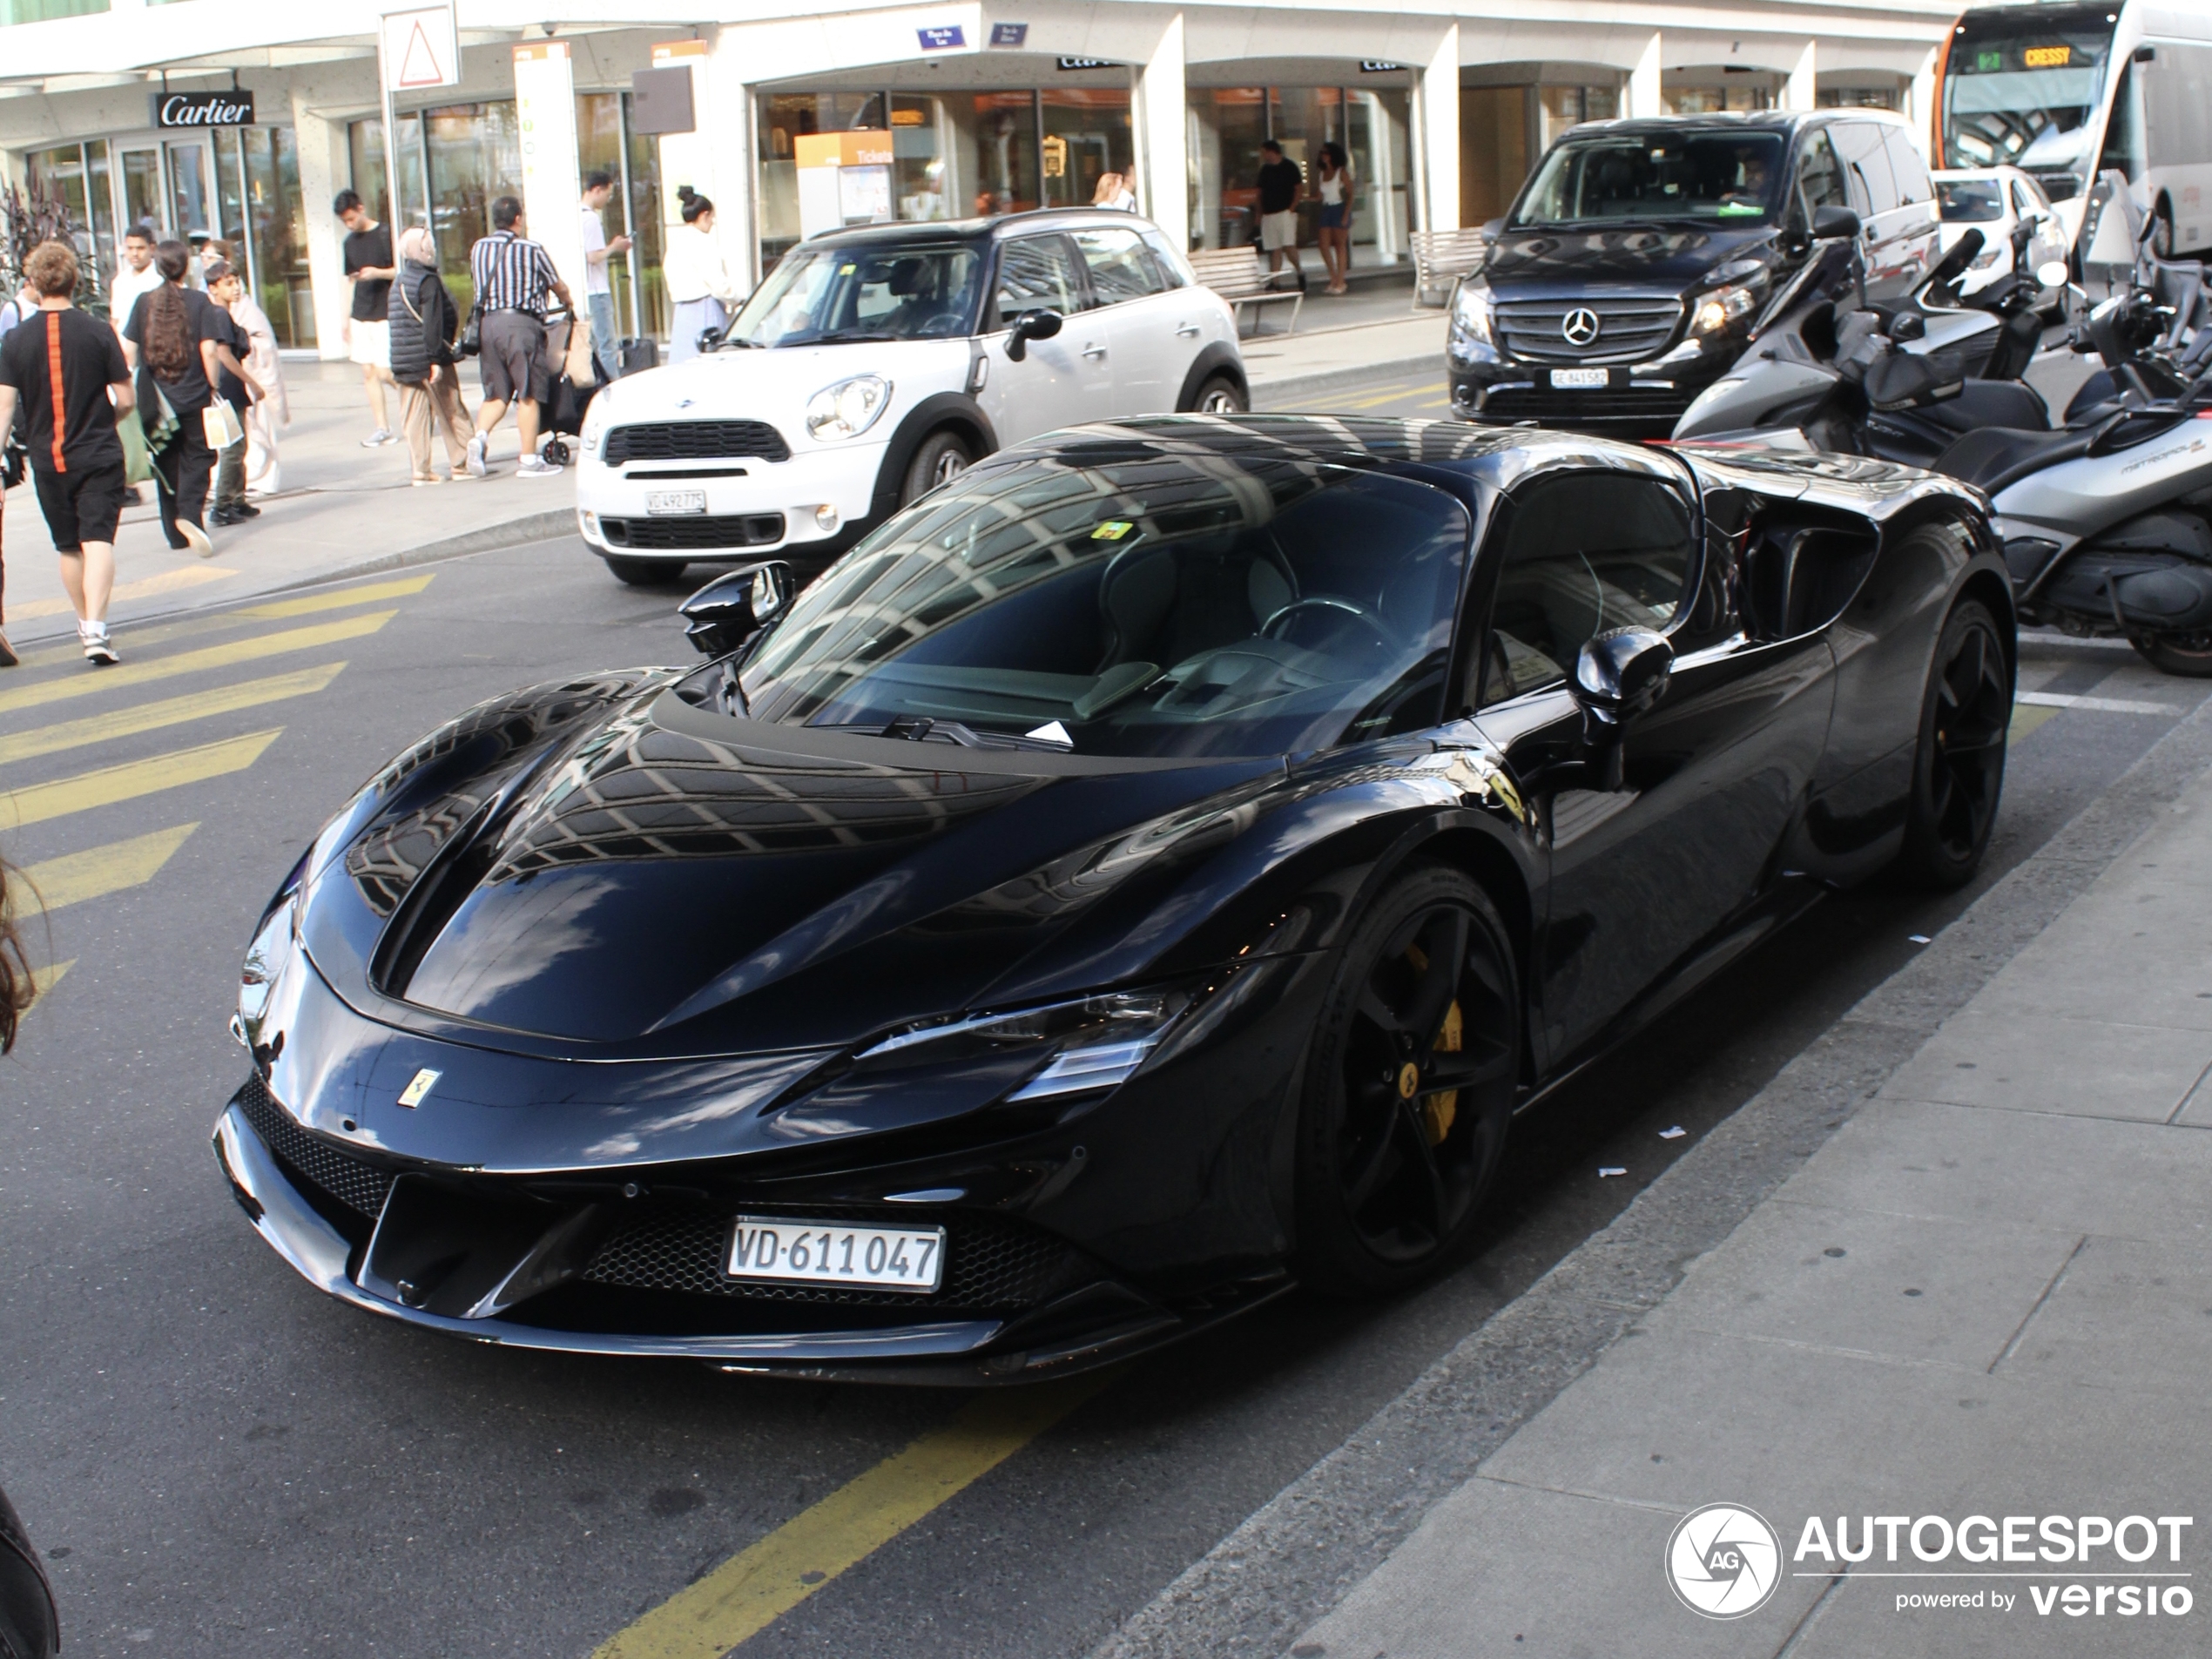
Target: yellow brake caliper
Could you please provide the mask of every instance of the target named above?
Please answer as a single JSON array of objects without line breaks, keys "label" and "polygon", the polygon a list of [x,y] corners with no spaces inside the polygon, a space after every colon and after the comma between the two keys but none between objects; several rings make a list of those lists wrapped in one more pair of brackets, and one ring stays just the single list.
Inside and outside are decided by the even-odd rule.
[{"label": "yellow brake caliper", "polygon": [[[1426,1096],[1420,1105],[1431,1145],[1440,1145],[1447,1137],[1455,1119],[1458,1093],[1457,1089]],[[1446,1013],[1435,1048],[1437,1052],[1460,1052],[1463,1043],[1463,1019],[1460,1005],[1455,999]],[[1427,958],[1418,946],[1409,946],[1406,956],[1417,973],[1426,973]]]}]

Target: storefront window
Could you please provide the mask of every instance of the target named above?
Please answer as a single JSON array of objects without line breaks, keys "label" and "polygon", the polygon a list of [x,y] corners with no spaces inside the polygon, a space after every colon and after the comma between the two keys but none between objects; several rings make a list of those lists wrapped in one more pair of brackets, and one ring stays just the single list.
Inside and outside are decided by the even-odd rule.
[{"label": "storefront window", "polygon": [[1897,111],[1902,108],[1901,88],[1823,88],[1816,92],[1816,106],[1821,108],[1866,108]]},{"label": "storefront window", "polygon": [[1546,86],[1539,89],[1538,153],[1545,152],[1564,132],[1581,122],[1616,118],[1619,113],[1620,94],[1613,86]]},{"label": "storefront window", "polygon": [[287,348],[314,348],[317,340],[296,144],[290,127],[252,127],[239,131],[252,233],[253,273],[260,306],[269,317],[279,344]]},{"label": "storefront window", "polygon": [[110,0],[0,0],[0,25],[48,20],[105,12],[110,10]]},{"label": "storefront window", "polygon": [[1667,114],[1690,115],[1726,112],[1749,112],[1775,108],[1778,98],[1775,87],[1763,83],[1710,87],[1678,86],[1662,89],[1662,102]]},{"label": "storefront window", "polygon": [[159,228],[164,222],[160,172],[161,158],[158,148],[124,149],[122,158],[125,231],[142,225]]},{"label": "storefront window", "polygon": [[442,273],[464,314],[475,299],[468,258],[474,244],[489,233],[489,204],[502,195],[521,196],[520,134],[513,99],[447,106],[401,115],[396,122],[401,167],[401,212],[388,212],[380,121],[355,121],[350,130],[354,185],[374,217],[391,224],[422,223],[419,192],[428,197],[428,219],[437,245]]},{"label": "storefront window", "polygon": [[1202,203],[1197,246],[1234,247],[1257,242],[1257,171],[1261,162],[1260,145],[1267,137],[1268,95],[1265,88],[1228,88],[1191,93],[1190,106],[1197,132],[1192,149],[1198,158]]},{"label": "storefront window", "polygon": [[943,99],[894,94],[889,102],[894,157],[892,187],[896,218],[908,221],[928,221],[954,218],[955,206],[950,193],[952,139]]},{"label": "storefront window", "polygon": [[957,132],[954,178],[948,187],[955,200],[966,196],[969,212],[976,214],[1015,212],[1030,210],[1042,203],[1035,96],[1032,91],[981,92],[950,103]]},{"label": "storefront window", "polygon": [[1355,183],[1352,235],[1354,265],[1392,263],[1403,257],[1410,219],[1408,203],[1410,94],[1399,88],[1246,87],[1191,91],[1187,133],[1194,206],[1189,240],[1191,247],[1235,247],[1258,241],[1258,176],[1262,143],[1271,136],[1307,178],[1307,199],[1300,206],[1300,241],[1310,247],[1316,240],[1319,207],[1313,174],[1323,143],[1342,146]]},{"label": "storefront window", "polygon": [[[25,183],[30,204],[59,203],[66,217],[71,241],[83,261],[95,254],[96,245],[91,228],[91,205],[84,145],[72,144],[24,155]],[[99,273],[98,286],[104,288],[111,270]]]},{"label": "storefront window", "polygon": [[1041,174],[1046,206],[1087,206],[1093,200],[1101,175],[1109,172],[1128,175],[1134,170],[1130,94],[1125,89],[1050,89],[1041,93],[1042,136]]},{"label": "storefront window", "polygon": [[631,132],[629,95],[619,92],[579,94],[577,98],[579,175],[602,170],[613,177],[617,189],[601,216],[608,239],[629,233],[636,242],[629,253],[609,260],[617,330],[626,335],[664,334],[669,322],[662,279],[662,232],[656,167],[650,148],[651,139]]},{"label": "storefront window", "polygon": [[1371,249],[1375,264],[1393,264],[1404,257],[1412,221],[1409,208],[1410,97],[1406,91],[1356,89],[1346,93],[1346,150],[1356,185],[1351,239],[1355,264],[1366,263],[1359,250]]}]

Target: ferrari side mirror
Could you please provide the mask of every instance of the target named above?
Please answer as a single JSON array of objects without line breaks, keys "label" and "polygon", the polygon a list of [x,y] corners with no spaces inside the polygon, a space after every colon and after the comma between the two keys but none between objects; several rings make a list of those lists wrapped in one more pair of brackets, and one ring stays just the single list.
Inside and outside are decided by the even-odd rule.
[{"label": "ferrari side mirror", "polygon": [[1007,358],[1014,362],[1025,360],[1028,341],[1050,338],[1060,333],[1063,320],[1057,311],[1042,308],[1029,308],[1018,313],[1013,320],[1005,348]]},{"label": "ferrari side mirror", "polygon": [[703,586],[678,608],[687,624],[686,637],[704,654],[711,658],[725,656],[741,648],[787,607],[792,595],[791,567],[783,561],[769,561],[740,567]]},{"label": "ferrari side mirror", "polygon": [[1647,629],[1626,627],[1597,636],[1582,644],[1569,685],[1570,694],[1583,713],[1586,765],[1597,787],[1616,790],[1622,786],[1622,732],[1627,721],[1649,709],[1664,692],[1674,661],[1673,647],[1663,636]]}]

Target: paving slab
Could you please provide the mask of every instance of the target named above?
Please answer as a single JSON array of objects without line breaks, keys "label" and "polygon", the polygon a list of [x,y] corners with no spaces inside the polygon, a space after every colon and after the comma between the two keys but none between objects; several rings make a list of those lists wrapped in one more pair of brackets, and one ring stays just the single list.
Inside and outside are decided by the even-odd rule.
[{"label": "paving slab", "polygon": [[1885,1098],[1913,1098],[2020,1111],[2128,1118],[2162,1124],[2173,1118],[2212,1063],[2212,1031],[1970,1008],[1955,1016],[1881,1091]]}]

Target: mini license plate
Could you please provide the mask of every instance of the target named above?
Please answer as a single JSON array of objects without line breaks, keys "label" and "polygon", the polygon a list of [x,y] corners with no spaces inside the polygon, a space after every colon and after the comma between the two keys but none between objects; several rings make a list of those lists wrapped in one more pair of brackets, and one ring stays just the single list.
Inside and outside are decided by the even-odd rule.
[{"label": "mini license plate", "polygon": [[706,493],[703,490],[650,491],[645,500],[649,516],[704,515],[707,510]]},{"label": "mini license plate", "polygon": [[1608,382],[1608,372],[1602,368],[1555,368],[1549,371],[1550,384],[1554,389],[1595,389],[1605,388]]},{"label": "mini license plate", "polygon": [[945,1231],[938,1227],[897,1228],[794,1218],[739,1216],[732,1225],[725,1266],[725,1277],[738,1280],[854,1287],[928,1293],[941,1286]]}]

